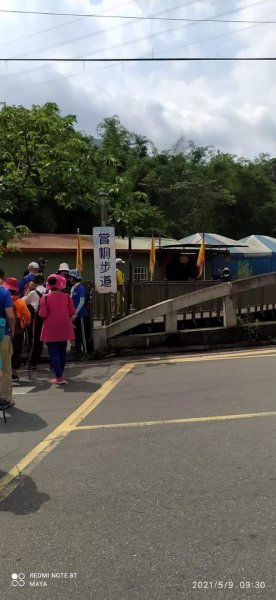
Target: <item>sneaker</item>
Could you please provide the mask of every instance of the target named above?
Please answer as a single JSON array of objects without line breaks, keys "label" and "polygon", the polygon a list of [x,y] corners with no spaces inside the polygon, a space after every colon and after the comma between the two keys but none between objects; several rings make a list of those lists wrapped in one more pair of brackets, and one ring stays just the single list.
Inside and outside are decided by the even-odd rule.
[{"label": "sneaker", "polygon": [[61,378],[57,378],[57,381],[58,385],[64,385],[68,383],[62,376]]},{"label": "sneaker", "polygon": [[51,379],[51,383],[57,385],[65,385],[67,382],[63,377],[61,378],[57,378]]}]

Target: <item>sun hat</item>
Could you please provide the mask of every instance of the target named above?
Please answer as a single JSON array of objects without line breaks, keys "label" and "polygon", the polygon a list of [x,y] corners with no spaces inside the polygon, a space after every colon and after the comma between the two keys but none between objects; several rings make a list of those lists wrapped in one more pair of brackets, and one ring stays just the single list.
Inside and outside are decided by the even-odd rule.
[{"label": "sun hat", "polygon": [[69,272],[70,277],[71,277],[77,280],[81,281],[82,277],[82,276],[79,270],[77,269],[71,269]]},{"label": "sun hat", "polygon": [[4,287],[10,291],[19,293],[19,286],[17,278],[11,277],[9,278],[8,278],[4,284]]},{"label": "sun hat", "polygon": [[28,269],[32,268],[35,269],[39,269],[39,264],[36,262],[31,262],[30,264],[29,262]]},{"label": "sun hat", "polygon": [[124,262],[121,258],[117,258],[116,260],[116,264],[125,264],[125,260]]},{"label": "sun hat", "polygon": [[69,273],[70,269],[68,264],[64,262],[65,263],[61,263],[59,266],[58,271],[68,271]]},{"label": "sun hat", "polygon": [[53,289],[60,290],[66,288],[66,281],[64,277],[60,275],[56,274],[51,274],[50,276],[49,274],[46,284],[46,289],[49,290],[55,290]]}]

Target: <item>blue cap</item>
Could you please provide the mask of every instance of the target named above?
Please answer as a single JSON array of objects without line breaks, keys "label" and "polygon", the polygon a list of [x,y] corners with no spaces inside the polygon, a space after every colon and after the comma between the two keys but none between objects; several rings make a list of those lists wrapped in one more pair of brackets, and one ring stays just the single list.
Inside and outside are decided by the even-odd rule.
[{"label": "blue cap", "polygon": [[82,276],[79,270],[77,269],[71,269],[69,272],[69,276],[74,278],[78,280],[81,280],[82,278]]}]

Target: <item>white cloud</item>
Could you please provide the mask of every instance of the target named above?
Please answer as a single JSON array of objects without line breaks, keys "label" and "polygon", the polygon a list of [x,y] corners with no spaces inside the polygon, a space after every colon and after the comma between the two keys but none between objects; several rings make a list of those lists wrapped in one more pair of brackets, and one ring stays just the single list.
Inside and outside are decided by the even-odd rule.
[{"label": "white cloud", "polygon": [[[68,63],[42,64],[0,62],[0,81],[1,99],[8,103],[29,105],[52,101],[57,102],[64,113],[69,112],[76,114],[80,128],[94,135],[97,123],[104,117],[117,113],[127,127],[145,135],[161,148],[170,147],[182,133],[201,145],[215,145],[226,151],[251,157],[261,152],[275,153],[276,118],[274,109],[276,86],[274,74],[276,63],[131,63],[102,65],[97,63],[75,64]],[[0,56],[104,57],[159,56],[272,56],[275,52],[275,25],[248,26],[243,24],[207,23],[198,24],[157,21],[119,21],[111,19],[101,19],[1,14]],[[218,0],[186,0],[178,5],[177,0],[166,0],[166,9],[160,9],[160,0],[102,0],[91,2],[87,0],[63,0],[57,4],[55,0],[44,0],[43,9],[61,12],[140,15],[159,14],[163,16],[191,18],[206,18],[243,8],[238,12],[227,15],[234,19],[276,19],[276,11],[271,0],[261,2],[226,0],[222,3]],[[22,9],[20,0],[2,0],[1,8]],[[33,0],[26,0],[23,7],[27,10],[37,10],[38,4]],[[248,4],[255,5],[245,9]]]}]

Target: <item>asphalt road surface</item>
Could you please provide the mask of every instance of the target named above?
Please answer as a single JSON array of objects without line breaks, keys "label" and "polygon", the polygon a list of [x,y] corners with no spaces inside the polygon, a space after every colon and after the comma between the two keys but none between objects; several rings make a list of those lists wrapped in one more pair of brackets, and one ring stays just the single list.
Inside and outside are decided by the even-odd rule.
[{"label": "asphalt road surface", "polygon": [[37,600],[256,600],[274,600],[276,596],[276,500],[275,437],[276,412],[276,349],[261,350],[132,360],[109,360],[68,366],[69,385],[59,390],[49,384],[50,373],[44,367],[14,388],[16,407],[8,413],[6,426],[0,412],[0,597],[4,599]]}]

